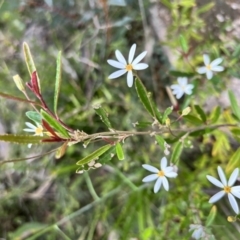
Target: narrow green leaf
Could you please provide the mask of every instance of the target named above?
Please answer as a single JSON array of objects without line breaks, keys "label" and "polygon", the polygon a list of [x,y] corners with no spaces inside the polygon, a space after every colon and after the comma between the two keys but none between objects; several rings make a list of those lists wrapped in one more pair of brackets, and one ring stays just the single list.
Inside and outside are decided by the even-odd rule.
[{"label": "narrow green leaf", "polygon": [[162,124],[162,117],[163,117],[156,105],[153,101],[151,97],[149,97],[150,102],[152,107],[153,113],[154,111],[154,115],[157,121],[161,124]]},{"label": "narrow green leaf", "polygon": [[165,149],[165,142],[164,138],[158,135],[155,135],[155,138],[160,147],[164,152]]},{"label": "narrow green leaf", "polygon": [[167,7],[167,8],[172,9],[172,3],[168,0],[161,0],[161,3]]},{"label": "narrow green leaf", "polygon": [[194,105],[194,107],[197,112],[204,123],[206,123],[207,119],[206,115],[202,108],[198,105]]},{"label": "narrow green leaf", "polygon": [[152,117],[155,117],[152,105],[151,106],[151,102],[149,94],[146,89],[144,85],[142,83],[137,77],[135,81],[135,86],[138,96],[140,99],[143,105]]},{"label": "narrow green leaf", "polygon": [[197,9],[196,8],[196,13],[199,14],[207,12],[212,8],[214,7],[215,3],[213,2],[206,4],[201,7]]},{"label": "narrow green leaf", "polygon": [[171,163],[174,163],[172,164],[177,165],[181,154],[183,149],[183,143],[179,141],[174,145],[172,154],[171,159]]},{"label": "narrow green leaf", "polygon": [[221,110],[220,106],[216,106],[218,107],[215,107],[210,116],[211,123],[216,123],[218,120],[221,114]]},{"label": "narrow green leaf", "polygon": [[230,159],[227,165],[226,170],[227,173],[231,173],[234,169],[240,167],[240,147],[239,147]]},{"label": "narrow green leaf", "polygon": [[111,124],[108,118],[107,112],[100,106],[93,106],[93,107],[95,111],[99,116],[102,121],[108,128],[112,128]]},{"label": "narrow green leaf", "polygon": [[79,165],[83,165],[88,163],[97,158],[107,151],[109,148],[110,150],[111,145],[109,144],[107,145],[106,145],[98,149],[89,155],[80,160],[75,164]]},{"label": "narrow green leaf", "polygon": [[162,119],[162,124],[165,124],[166,120],[171,113],[172,113],[173,109],[173,107],[168,107],[164,112]]},{"label": "narrow green leaf", "polygon": [[46,139],[47,138],[42,136],[26,135],[18,135],[10,134],[6,134],[4,135],[0,135],[0,141],[10,142],[14,143],[25,144],[33,143],[31,144],[42,143],[43,138],[44,139]]},{"label": "narrow green leaf", "polygon": [[37,123],[41,123],[42,119],[41,115],[37,112],[35,111],[28,111],[27,113],[26,111],[26,116],[30,119]]},{"label": "narrow green leaf", "polygon": [[202,120],[192,115],[187,115],[183,116],[183,118],[184,119],[189,122],[195,125],[201,125],[203,123]]},{"label": "narrow green leaf", "polygon": [[[27,43],[25,41],[23,44],[23,48],[25,60],[30,76],[32,76],[32,73],[37,70],[36,69],[31,53],[30,49]],[[37,74],[37,78],[39,89],[40,93],[41,91],[40,80]]]},{"label": "narrow green leaf", "polygon": [[239,121],[240,119],[240,107],[239,107],[236,99],[232,91],[230,90],[229,89],[228,93],[231,104],[232,110],[234,114],[237,118]]},{"label": "narrow green leaf", "polygon": [[119,160],[124,160],[124,153],[122,147],[120,143],[117,143],[116,146],[116,150],[117,156]]},{"label": "narrow green leaf", "polygon": [[189,48],[187,42],[185,38],[182,34],[180,34],[179,39],[180,44],[182,49],[184,53],[187,53]]},{"label": "narrow green leaf", "polygon": [[206,227],[209,227],[213,222],[215,218],[217,213],[217,209],[215,205],[213,206],[212,207],[206,221]]},{"label": "narrow green leaf", "polygon": [[46,112],[45,111],[41,109],[41,114],[44,120],[53,128],[62,136],[60,137],[68,138],[70,137],[66,129],[54,118]]},{"label": "narrow green leaf", "polygon": [[57,107],[59,95],[60,90],[61,80],[62,69],[61,62],[62,53],[60,50],[57,57],[57,61],[56,76],[55,88],[54,99],[54,112],[57,117]]}]

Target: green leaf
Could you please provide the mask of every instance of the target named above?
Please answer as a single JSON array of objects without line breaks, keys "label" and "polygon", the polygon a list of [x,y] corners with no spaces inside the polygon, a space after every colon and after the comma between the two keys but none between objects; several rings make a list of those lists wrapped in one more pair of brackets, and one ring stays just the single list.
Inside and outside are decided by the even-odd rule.
[{"label": "green leaf", "polygon": [[70,137],[66,129],[54,118],[46,112],[45,111],[41,109],[41,114],[44,120],[53,128],[62,136],[60,137],[68,138]]},{"label": "green leaf", "polygon": [[79,165],[83,165],[88,163],[97,158],[107,151],[109,148],[110,150],[111,145],[109,144],[107,145],[106,145],[98,149],[89,155],[80,160],[75,164]]},{"label": "green leaf", "polygon": [[108,118],[107,112],[100,106],[93,106],[93,107],[95,111],[99,116],[102,121],[108,128],[112,128],[111,124]]},{"label": "green leaf", "polygon": [[221,114],[221,110],[220,106],[216,106],[218,107],[215,107],[210,116],[211,123],[216,123],[218,120]]},{"label": "green leaf", "polygon": [[196,13],[199,14],[204,13],[210,10],[210,9],[214,7],[215,3],[213,2],[206,4],[196,10]]},{"label": "green leaf", "polygon": [[116,150],[117,156],[119,160],[124,160],[124,153],[122,147],[120,143],[117,143],[116,146]]},{"label": "green leaf", "polygon": [[150,98],[150,96],[145,87],[142,83],[138,78],[136,78],[135,83],[135,87],[138,94],[138,96],[141,101],[143,105],[152,117],[155,117],[153,109]]},{"label": "green leaf", "polygon": [[232,91],[230,90],[229,89],[228,93],[231,104],[232,110],[234,114],[237,118],[239,121],[240,119],[240,107],[239,107],[236,99]]},{"label": "green leaf", "polygon": [[165,124],[166,120],[171,113],[172,113],[173,109],[173,107],[168,107],[164,112],[162,119],[162,124]]},{"label": "green leaf", "polygon": [[184,119],[189,122],[195,125],[201,125],[203,123],[202,120],[192,115],[187,115],[183,116],[183,118]]},{"label": "green leaf", "polygon": [[230,159],[227,165],[226,170],[227,173],[231,173],[235,168],[239,168],[240,166],[240,146]]},{"label": "green leaf", "polygon": [[168,0],[161,0],[161,3],[167,7],[167,8],[172,9],[172,5],[170,1]]},{"label": "green leaf", "polygon": [[206,221],[206,227],[209,227],[213,222],[215,218],[217,213],[217,209],[215,205],[213,206],[212,207]]},{"label": "green leaf", "polygon": [[[32,73],[37,70],[36,69],[31,53],[30,49],[27,43],[25,41],[23,44],[23,48],[25,60],[30,76],[32,76]],[[40,93],[41,91],[40,80],[37,74],[37,78],[39,89]]]},{"label": "green leaf", "polygon": [[158,135],[155,135],[155,138],[160,147],[164,152],[165,149],[165,142],[164,138]]},{"label": "green leaf", "polygon": [[174,145],[172,154],[171,159],[171,163],[174,163],[172,164],[177,165],[181,154],[183,149],[183,143],[180,141],[179,141]]},{"label": "green leaf", "polygon": [[60,50],[57,57],[57,61],[56,76],[55,88],[54,99],[54,112],[57,117],[57,107],[59,95],[61,82],[61,75],[62,71],[61,60],[62,53]]},{"label": "green leaf", "polygon": [[25,113],[27,114],[26,115],[27,117],[35,122],[40,124],[42,120],[42,118],[40,114],[38,112],[34,111],[29,111]]},{"label": "green leaf", "polygon": [[152,107],[153,113],[154,111],[154,115],[156,119],[156,121],[157,119],[159,123],[162,124],[162,115],[159,111],[159,110],[154,102],[153,103],[151,96],[149,99]]},{"label": "green leaf", "polygon": [[206,123],[207,119],[206,115],[202,108],[198,105],[194,105],[195,109],[204,123]]},{"label": "green leaf", "polygon": [[42,136],[26,135],[18,135],[10,134],[6,134],[4,135],[0,135],[0,141],[10,142],[14,143],[25,144],[33,143],[32,144],[42,143],[42,140],[47,138]]},{"label": "green leaf", "polygon": [[180,33],[179,40],[180,44],[182,49],[184,53],[187,53],[189,48],[188,47],[187,41],[186,41],[185,37],[181,34]]}]

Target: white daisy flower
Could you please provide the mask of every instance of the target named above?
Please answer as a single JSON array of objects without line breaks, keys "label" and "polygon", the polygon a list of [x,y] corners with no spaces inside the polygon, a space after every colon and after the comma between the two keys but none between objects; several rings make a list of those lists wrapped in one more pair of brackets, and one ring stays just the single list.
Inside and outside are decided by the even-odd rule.
[{"label": "white daisy flower", "polygon": [[206,234],[204,230],[204,227],[202,225],[198,224],[191,224],[190,227],[189,232],[193,231],[192,236],[193,237],[191,238],[198,239],[202,238],[206,236]]},{"label": "white daisy flower", "polygon": [[[38,126],[36,126],[29,122],[25,122],[26,126],[30,128],[28,128],[22,129],[26,132],[30,132],[35,133],[34,136],[43,136],[43,128],[41,124],[37,123],[35,124]],[[28,144],[28,147],[31,148],[32,144]]]},{"label": "white daisy flower", "polygon": [[197,68],[197,72],[200,74],[206,74],[208,80],[210,80],[213,76],[213,72],[220,72],[224,70],[224,67],[219,65],[223,60],[222,58],[218,58],[214,60],[210,63],[210,59],[208,55],[206,54],[204,54],[203,57],[203,59],[205,66],[204,66]]},{"label": "white daisy flower", "polygon": [[142,165],[142,167],[149,171],[155,173],[150,175],[149,175],[142,180],[144,182],[150,182],[156,180],[156,182],[154,186],[154,193],[157,193],[161,187],[162,183],[166,191],[170,190],[169,189],[169,184],[167,178],[173,178],[177,177],[177,173],[175,171],[174,173],[174,168],[170,166],[167,166],[167,161],[166,157],[163,157],[160,162],[160,169],[162,170],[157,169],[157,168],[147,164]]},{"label": "white daisy flower", "polygon": [[194,85],[190,84],[188,84],[188,79],[185,77],[180,77],[177,79],[178,83],[179,84],[175,84],[171,86],[172,91],[173,89],[173,94],[176,95],[176,98],[179,99],[184,95],[184,93],[189,95],[192,94],[192,90],[194,87]]},{"label": "white daisy flower", "polygon": [[233,209],[236,214],[239,214],[239,207],[235,198],[236,197],[240,199],[240,186],[233,186],[237,179],[239,174],[239,168],[236,168],[232,173],[227,183],[226,177],[221,167],[219,166],[218,166],[217,170],[221,181],[213,177],[208,175],[206,176],[209,181],[216,186],[220,188],[222,188],[222,190],[217,193],[210,198],[209,203],[213,203],[219,200],[226,194],[228,195],[228,198],[231,205]]},{"label": "white daisy flower", "polygon": [[132,87],[133,83],[133,70],[142,70],[147,68],[148,66],[148,64],[143,63],[139,63],[146,55],[147,51],[145,51],[140,54],[133,60],[136,48],[136,44],[133,44],[129,52],[128,61],[127,63],[126,59],[123,56],[121,52],[118,50],[115,51],[115,54],[118,61],[117,61],[110,59],[106,61],[112,66],[116,68],[121,69],[119,70],[114,72],[107,78],[112,79],[114,79],[119,77],[123,75],[128,72],[127,77],[127,83],[128,87]]}]

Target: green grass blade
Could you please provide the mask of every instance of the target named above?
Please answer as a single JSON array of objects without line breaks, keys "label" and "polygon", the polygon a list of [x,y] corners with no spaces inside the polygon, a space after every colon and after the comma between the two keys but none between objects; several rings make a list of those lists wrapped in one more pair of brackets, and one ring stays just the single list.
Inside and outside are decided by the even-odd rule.
[{"label": "green grass blade", "polygon": [[122,147],[120,143],[117,143],[116,146],[116,150],[117,156],[119,160],[124,160],[124,153]]},{"label": "green grass blade", "polygon": [[57,117],[57,107],[59,95],[61,83],[61,78],[62,80],[61,76],[62,70],[61,61],[62,53],[63,52],[59,51],[57,59],[56,77],[55,85],[54,102],[54,112]]}]

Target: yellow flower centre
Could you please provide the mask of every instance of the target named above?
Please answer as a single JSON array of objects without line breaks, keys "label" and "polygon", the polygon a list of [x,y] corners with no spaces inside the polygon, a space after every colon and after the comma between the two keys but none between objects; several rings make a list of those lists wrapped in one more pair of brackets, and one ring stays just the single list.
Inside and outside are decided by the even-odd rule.
[{"label": "yellow flower centre", "polygon": [[42,126],[40,126],[36,128],[35,131],[36,136],[37,135],[41,135],[43,133],[43,129]]},{"label": "yellow flower centre", "polygon": [[131,64],[127,64],[129,65],[126,65],[126,70],[128,71],[132,71],[133,70],[133,66]]},{"label": "yellow flower centre", "polygon": [[163,171],[162,170],[158,172],[158,176],[161,177],[163,177],[165,175]]},{"label": "yellow flower centre", "polygon": [[225,185],[224,190],[226,193],[231,193],[231,187],[227,186],[226,187]]},{"label": "yellow flower centre", "polygon": [[207,67],[206,68],[209,70],[211,70],[211,65],[209,64],[205,66]]}]

